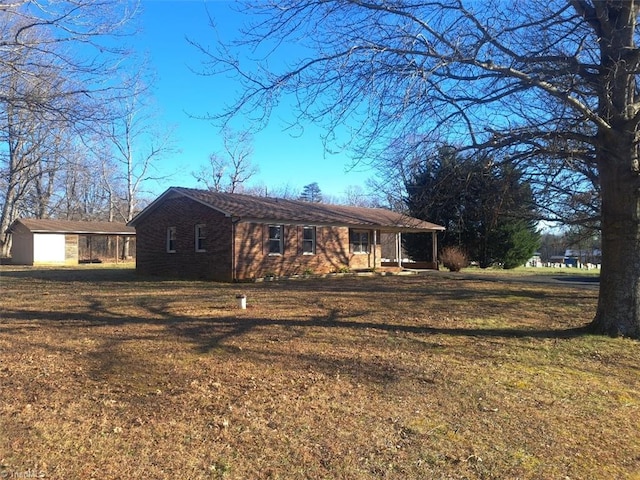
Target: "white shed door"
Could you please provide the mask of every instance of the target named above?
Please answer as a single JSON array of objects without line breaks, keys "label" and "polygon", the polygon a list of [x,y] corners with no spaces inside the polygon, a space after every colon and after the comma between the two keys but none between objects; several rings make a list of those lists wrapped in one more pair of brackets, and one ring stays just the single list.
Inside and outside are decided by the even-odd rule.
[{"label": "white shed door", "polygon": [[65,263],[65,234],[34,234],[34,262],[56,262]]}]

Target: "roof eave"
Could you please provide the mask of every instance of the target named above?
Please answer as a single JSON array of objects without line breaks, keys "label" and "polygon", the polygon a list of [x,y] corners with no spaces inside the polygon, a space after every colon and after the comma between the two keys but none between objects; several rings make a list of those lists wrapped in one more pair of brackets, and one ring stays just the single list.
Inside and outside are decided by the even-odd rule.
[{"label": "roof eave", "polygon": [[360,223],[362,224],[343,222],[331,222],[311,221],[270,218],[242,217],[234,217],[236,222],[247,223],[270,224],[299,225],[325,227],[341,227],[357,229],[379,230],[384,232],[393,233],[401,232],[402,233],[424,233],[444,231],[446,228],[436,225],[427,228],[391,225],[377,224],[372,223],[368,224]]}]

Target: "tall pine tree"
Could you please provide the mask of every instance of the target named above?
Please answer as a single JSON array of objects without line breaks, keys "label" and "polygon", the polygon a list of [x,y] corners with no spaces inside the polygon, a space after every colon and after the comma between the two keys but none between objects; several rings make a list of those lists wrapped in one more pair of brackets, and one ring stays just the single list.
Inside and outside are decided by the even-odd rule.
[{"label": "tall pine tree", "polygon": [[321,203],[323,199],[322,200],[322,195],[321,190],[317,182],[312,183],[304,186],[301,194],[299,198],[300,200],[310,202],[317,203]]}]

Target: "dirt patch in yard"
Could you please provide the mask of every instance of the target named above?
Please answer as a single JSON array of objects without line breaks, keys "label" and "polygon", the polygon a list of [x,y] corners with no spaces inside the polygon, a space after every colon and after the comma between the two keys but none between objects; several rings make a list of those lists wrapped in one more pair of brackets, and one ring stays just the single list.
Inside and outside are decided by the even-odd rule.
[{"label": "dirt patch in yard", "polygon": [[[203,478],[336,478],[353,479],[390,478],[441,479],[640,478],[640,342],[588,335],[584,329],[596,310],[597,291],[564,285],[524,284],[453,278],[445,275],[324,278],[239,285],[137,278],[132,270],[88,267],[75,270],[1,267],[0,378],[0,476],[23,478],[29,471],[60,479]],[[238,310],[236,294],[246,294],[248,309]]]}]

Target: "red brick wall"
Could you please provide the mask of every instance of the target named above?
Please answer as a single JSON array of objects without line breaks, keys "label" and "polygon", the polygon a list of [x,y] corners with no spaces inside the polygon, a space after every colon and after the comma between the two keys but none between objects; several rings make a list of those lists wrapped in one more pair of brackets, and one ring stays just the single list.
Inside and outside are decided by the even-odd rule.
[{"label": "red brick wall", "polygon": [[[176,198],[167,198],[136,225],[137,252],[136,265],[137,272],[144,275],[159,275],[186,278],[198,278],[225,281],[232,281],[231,240],[232,227],[230,218],[187,198],[180,197]],[[205,224],[204,252],[195,252],[195,228],[197,224]],[[166,245],[168,227],[176,227],[175,253],[168,253]]]},{"label": "red brick wall", "polygon": [[[303,225],[284,225],[284,246],[282,254],[268,254],[268,224],[240,223],[236,226],[235,242],[236,246],[236,258],[235,262],[237,279],[261,278],[267,275],[288,276],[307,273],[322,274],[340,271],[342,268],[357,269],[373,267],[373,254],[351,254],[349,246],[349,229],[345,227],[316,227],[316,251],[314,255],[303,254]],[[378,244],[376,263],[380,267],[381,248]]]}]

